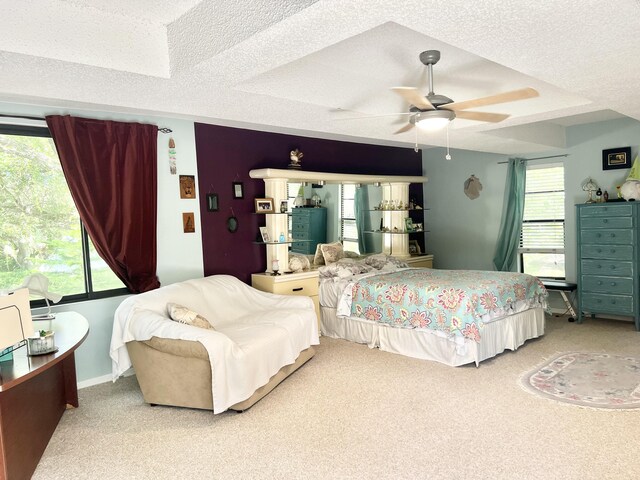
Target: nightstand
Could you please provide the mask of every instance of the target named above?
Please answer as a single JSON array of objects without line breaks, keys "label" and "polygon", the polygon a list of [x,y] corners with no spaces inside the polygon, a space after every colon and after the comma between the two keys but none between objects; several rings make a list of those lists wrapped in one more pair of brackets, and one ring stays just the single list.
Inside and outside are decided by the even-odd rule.
[{"label": "nightstand", "polygon": [[274,276],[268,273],[256,273],[251,275],[252,287],[262,291],[284,295],[301,295],[310,297],[313,301],[318,321],[318,327],[320,327],[320,317],[318,291],[318,270],[303,271],[305,272],[283,274]]},{"label": "nightstand", "polygon": [[401,260],[405,262],[412,268],[433,268],[433,255],[417,255],[409,258],[402,258]]}]

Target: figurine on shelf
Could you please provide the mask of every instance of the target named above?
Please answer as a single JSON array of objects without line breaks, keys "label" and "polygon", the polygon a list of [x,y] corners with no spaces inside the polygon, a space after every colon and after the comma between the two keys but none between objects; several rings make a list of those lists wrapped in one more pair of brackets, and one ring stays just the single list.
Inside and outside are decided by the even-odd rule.
[{"label": "figurine on shelf", "polygon": [[608,191],[605,190],[603,194],[603,200],[604,202],[608,202],[609,198],[609,196]]},{"label": "figurine on shelf", "polygon": [[290,158],[291,162],[289,163],[288,168],[295,169],[301,169],[301,161],[303,157],[303,153],[298,149],[297,149],[290,151]]},{"label": "figurine on shelf", "polygon": [[602,201],[602,192],[601,188],[598,188],[596,192],[596,203],[601,203]]}]

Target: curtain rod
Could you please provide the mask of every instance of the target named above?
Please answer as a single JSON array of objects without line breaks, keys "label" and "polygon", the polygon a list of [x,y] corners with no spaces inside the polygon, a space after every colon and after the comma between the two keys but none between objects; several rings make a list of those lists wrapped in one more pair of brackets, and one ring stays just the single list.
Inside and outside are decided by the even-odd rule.
[{"label": "curtain rod", "polygon": [[[42,121],[47,120],[43,117],[30,116],[24,115],[2,114],[0,112],[0,117],[9,118],[17,118],[31,120]],[[171,129],[164,127],[159,127],[158,130],[159,131],[163,133],[171,133],[172,131]]]},{"label": "curtain rod", "polygon": [[[524,159],[522,160],[528,161],[553,158],[564,157],[566,157],[570,154],[559,154],[561,155],[556,155],[540,157],[532,158],[528,159]],[[503,161],[499,162],[496,163],[500,164],[505,164],[509,162],[507,161]]]}]

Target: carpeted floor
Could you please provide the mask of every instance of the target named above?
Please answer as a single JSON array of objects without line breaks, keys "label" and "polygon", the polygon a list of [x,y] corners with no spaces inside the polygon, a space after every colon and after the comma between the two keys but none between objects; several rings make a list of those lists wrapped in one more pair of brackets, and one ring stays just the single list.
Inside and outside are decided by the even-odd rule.
[{"label": "carpeted floor", "polygon": [[34,479],[298,479],[402,478],[407,479],[640,479],[640,456],[637,451],[640,428],[640,411],[599,411],[551,401],[523,391],[518,378],[544,360],[562,351],[595,351],[640,357],[640,336],[630,323],[592,319],[581,325],[567,322],[565,318],[548,318],[546,335],[479,365],[454,368],[374,350],[361,345],[322,337],[317,356],[244,414],[229,412],[214,416],[211,412],[165,407],[151,407],[144,404],[134,376],[80,391],[80,408],[66,412],[35,473]]}]

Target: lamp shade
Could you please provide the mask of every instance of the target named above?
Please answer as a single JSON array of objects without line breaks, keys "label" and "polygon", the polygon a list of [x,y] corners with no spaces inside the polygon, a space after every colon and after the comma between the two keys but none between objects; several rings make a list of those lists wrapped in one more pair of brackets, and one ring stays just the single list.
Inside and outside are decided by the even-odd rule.
[{"label": "lamp shade", "polygon": [[35,273],[25,278],[22,284],[22,287],[27,288],[30,294],[43,297],[45,299],[55,303],[59,302],[62,298],[62,295],[48,291],[49,281],[43,274]]},{"label": "lamp shade", "polygon": [[424,130],[431,131],[439,130],[443,128],[456,117],[455,112],[448,110],[431,110],[418,113],[415,116],[415,122],[418,127]]}]

